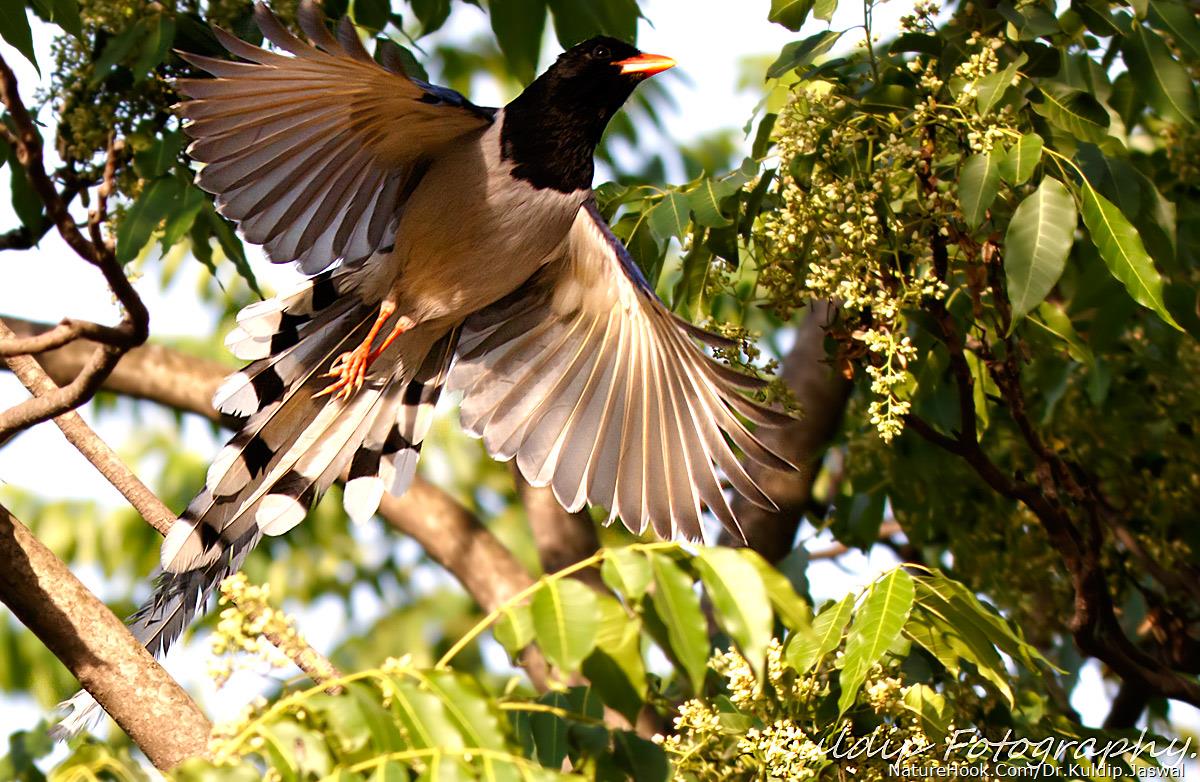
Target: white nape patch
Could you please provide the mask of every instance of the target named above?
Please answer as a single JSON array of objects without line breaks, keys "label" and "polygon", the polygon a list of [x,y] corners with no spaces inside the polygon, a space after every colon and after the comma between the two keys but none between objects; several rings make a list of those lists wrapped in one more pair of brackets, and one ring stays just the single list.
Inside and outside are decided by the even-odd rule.
[{"label": "white nape patch", "polygon": [[277,299],[270,299],[249,304],[239,312],[236,318],[238,325],[248,334],[255,337],[263,337],[272,335],[277,331],[282,317],[282,302]]},{"label": "white nape patch", "polygon": [[273,536],[284,534],[302,521],[306,515],[306,508],[296,499],[286,495],[272,494],[264,498],[256,511],[255,520],[263,534]]},{"label": "white nape patch", "polygon": [[385,489],[383,480],[377,476],[364,476],[352,480],[346,483],[343,494],[343,504],[347,513],[355,524],[362,524],[371,518],[378,509]]},{"label": "white nape patch", "polygon": [[246,374],[240,371],[227,376],[213,395],[212,405],[220,412],[237,416],[247,416],[257,412],[259,401],[255,390]]}]

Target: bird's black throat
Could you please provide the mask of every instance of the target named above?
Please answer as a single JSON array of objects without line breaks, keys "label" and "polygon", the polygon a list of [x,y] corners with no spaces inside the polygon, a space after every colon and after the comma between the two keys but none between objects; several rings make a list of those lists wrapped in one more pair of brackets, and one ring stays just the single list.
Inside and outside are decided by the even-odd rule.
[{"label": "bird's black throat", "polygon": [[[582,45],[566,53],[519,96],[505,107],[501,132],[502,157],[514,164],[512,175],[540,189],[548,188],[563,192],[570,192],[591,187],[594,170],[593,157],[607,124],[631,94],[640,79],[624,76],[609,60],[599,61],[587,55],[588,50]],[[634,52],[638,50],[614,41],[611,47]]]}]

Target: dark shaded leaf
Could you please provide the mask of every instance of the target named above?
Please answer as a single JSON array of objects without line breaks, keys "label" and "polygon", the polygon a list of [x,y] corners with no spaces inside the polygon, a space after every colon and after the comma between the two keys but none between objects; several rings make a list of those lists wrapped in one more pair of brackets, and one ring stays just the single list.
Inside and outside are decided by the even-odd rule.
[{"label": "dark shaded leaf", "polygon": [[1086,179],[1079,184],[1083,218],[1093,242],[1110,271],[1124,286],[1134,300],[1157,313],[1163,320],[1175,328],[1182,330],[1168,311],[1162,297],[1162,279],[1145,249],[1141,237],[1117,207],[1095,191]]},{"label": "dark shaded leaf", "polygon": [[813,5],[813,0],[771,0],[771,6],[767,21],[779,24],[794,32],[799,30],[807,19]]},{"label": "dark shaded leaf", "polygon": [[114,37],[108,38],[100,55],[93,64],[93,72],[89,81],[90,87],[98,87],[108,76],[114,67],[124,62],[136,45],[150,34],[149,19],[141,19]]},{"label": "dark shaded leaf", "polygon": [[1197,21],[1194,8],[1185,3],[1168,0],[1150,0],[1148,18],[1151,25],[1169,34],[1176,45],[1190,58],[1200,59],[1200,25]]},{"label": "dark shaded leaf", "polygon": [[449,16],[450,10],[450,0],[410,0],[410,5],[415,15],[422,25],[419,35],[424,36],[441,28]]},{"label": "dark shaded leaf", "polygon": [[155,18],[145,20],[150,32],[140,43],[138,56],[130,68],[136,83],[142,81],[152,70],[166,59],[173,44],[175,33],[175,22],[173,18],[165,14],[160,14]]},{"label": "dark shaded leaf", "polygon": [[23,3],[9,0],[0,5],[0,36],[10,45],[19,51],[40,73],[40,69],[37,63],[34,50],[32,36],[27,14]]},{"label": "dark shaded leaf", "polygon": [[122,263],[126,263],[134,259],[148,242],[153,232],[164,218],[168,216],[183,192],[183,184],[175,177],[165,177],[150,182],[130,207],[118,225],[116,253],[117,260]]},{"label": "dark shaded leaf", "polygon": [[777,78],[797,68],[810,64],[814,58],[829,51],[844,32],[827,30],[815,34],[799,41],[792,42],[784,46],[778,58],[768,69],[766,74],[767,78]]},{"label": "dark shaded leaf", "polygon": [[1031,95],[1032,107],[1034,111],[1062,130],[1080,140],[1099,144],[1108,137],[1109,115],[1100,103],[1088,93],[1059,86],[1041,85],[1040,89]]},{"label": "dark shaded leaf", "polygon": [[1122,46],[1122,52],[1130,73],[1135,83],[1144,93],[1149,104],[1163,117],[1191,123],[1195,119],[1197,106],[1194,82],[1186,69],[1175,59],[1167,45],[1159,36],[1140,24],[1135,24],[1131,35],[1125,37]]},{"label": "dark shaded leaf", "polygon": [[511,70],[522,81],[528,83],[535,78],[547,10],[546,0],[491,0],[489,10],[491,25],[498,44],[509,63]]},{"label": "dark shaded leaf", "polygon": [[389,0],[354,0],[352,7],[352,12],[355,23],[374,31],[382,30],[387,24],[391,11]]}]

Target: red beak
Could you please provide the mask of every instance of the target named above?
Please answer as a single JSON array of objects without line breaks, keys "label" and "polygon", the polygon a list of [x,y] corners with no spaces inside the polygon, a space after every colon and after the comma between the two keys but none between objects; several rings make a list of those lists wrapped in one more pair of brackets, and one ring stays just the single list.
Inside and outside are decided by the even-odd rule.
[{"label": "red beak", "polygon": [[643,53],[631,58],[613,63],[621,68],[620,73],[624,75],[631,74],[642,74],[650,76],[675,66],[677,62],[672,58],[661,55]]}]

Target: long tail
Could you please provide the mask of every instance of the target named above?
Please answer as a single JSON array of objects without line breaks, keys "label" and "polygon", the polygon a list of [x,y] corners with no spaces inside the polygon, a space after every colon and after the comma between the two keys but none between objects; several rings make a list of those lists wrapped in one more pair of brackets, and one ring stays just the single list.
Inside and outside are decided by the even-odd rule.
[{"label": "long tail", "polygon": [[[295,291],[244,309],[226,343],[239,358],[256,360],[221,383],[213,402],[221,412],[248,417],[243,427],[220,452],[207,473],[206,484],[169,531],[162,548],[162,570],[151,597],[129,618],[130,630],[153,655],[163,655],[205,606],[222,580],[236,571],[263,535],[280,535],[295,526],[339,475],[349,470],[343,505],[357,523],[373,516],[385,491],[401,495],[412,481],[421,446],[454,353],[459,330],[435,332],[420,325],[393,343],[375,363],[362,388],[347,400],[313,396],[329,382],[324,374],[337,356],[362,342],[378,310],[354,294],[360,267],[332,270],[313,277]],[[60,706],[69,712],[50,734],[65,740],[90,727],[103,710],[82,690]]]}]

